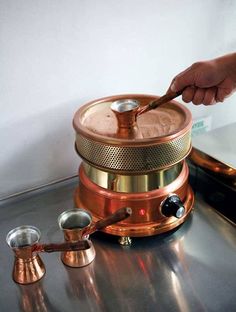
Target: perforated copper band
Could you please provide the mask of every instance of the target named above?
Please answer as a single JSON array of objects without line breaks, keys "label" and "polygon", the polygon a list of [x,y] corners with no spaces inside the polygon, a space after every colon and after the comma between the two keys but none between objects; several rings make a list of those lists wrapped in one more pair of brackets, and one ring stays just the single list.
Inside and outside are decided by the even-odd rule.
[{"label": "perforated copper band", "polygon": [[139,173],[163,169],[171,166],[183,160],[189,153],[191,149],[191,132],[190,130],[180,137],[168,142],[143,147],[131,146],[121,146],[109,145],[99,142],[93,141],[77,133],[76,136],[76,147],[80,156],[87,161],[95,166],[109,170],[113,170],[123,172],[132,172]]}]

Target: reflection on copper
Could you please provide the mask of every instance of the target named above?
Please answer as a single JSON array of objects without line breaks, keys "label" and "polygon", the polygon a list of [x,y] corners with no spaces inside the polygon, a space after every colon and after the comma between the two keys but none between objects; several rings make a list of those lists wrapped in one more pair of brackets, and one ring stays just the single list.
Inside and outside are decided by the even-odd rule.
[{"label": "reflection on copper", "polygon": [[[162,252],[158,253],[158,249],[162,247],[158,244],[156,247],[148,245],[148,248],[139,248],[137,244],[134,242],[135,253],[132,253],[132,246],[130,250],[125,249],[122,255],[121,266],[117,265],[117,254],[115,248],[106,248],[106,246],[99,245],[99,254],[102,260],[100,260],[104,265],[109,275],[110,292],[115,292],[112,296],[116,297],[118,301],[122,300],[125,288],[129,292],[127,280],[135,282],[131,287],[136,289],[135,293],[143,293],[143,285],[145,285],[145,297],[153,303],[158,303],[163,295],[162,285],[163,281],[171,282],[168,276],[172,270],[177,270],[174,267],[176,262],[179,268],[182,264],[181,259],[179,259],[174,252],[170,254],[171,260],[169,263],[165,258],[162,258]],[[163,274],[167,276],[157,283],[156,273],[161,277]],[[168,249],[171,248],[172,244],[177,242],[174,238],[173,242],[168,242]],[[125,306],[124,309],[133,311],[134,307]],[[157,252],[153,253],[153,248],[157,248]],[[168,290],[172,286],[171,284],[167,286]],[[156,271],[152,271],[154,267]],[[140,271],[136,269],[139,267]]]},{"label": "reflection on copper", "polygon": [[175,295],[176,301],[178,305],[180,311],[188,311],[188,305],[185,297],[182,290],[181,285],[176,274],[172,270],[171,274],[172,288]]},{"label": "reflection on copper", "polygon": [[194,298],[196,303],[198,306],[198,311],[206,311],[194,287],[193,282],[190,271],[189,272],[188,262],[185,258],[186,254],[184,250],[185,242],[185,234],[177,239],[171,242],[171,256],[169,257],[170,271],[170,278],[175,299],[180,311],[192,311],[191,307],[189,307],[188,299],[183,288],[189,287],[192,292],[192,299]]},{"label": "reflection on copper", "polygon": [[103,298],[100,291],[96,280],[93,263],[90,265],[85,267],[79,271],[69,267],[65,267],[68,277],[66,285],[66,290],[69,297],[77,298],[79,300],[83,302],[85,300],[87,301],[92,311],[98,307],[103,311],[105,311],[105,306],[103,310]]},{"label": "reflection on copper", "polygon": [[[97,247],[100,258],[100,265],[103,265],[107,272],[107,277],[109,281],[109,290],[110,296],[116,298],[117,302],[122,302],[123,296],[128,296],[132,291],[136,294],[142,294],[145,290],[145,302],[149,302],[152,307],[154,303],[160,306],[160,301],[167,300],[179,309],[179,311],[192,311],[193,306],[198,311],[205,311],[204,307],[195,289],[195,285],[188,264],[195,261],[186,253],[185,248],[186,243],[185,239],[189,222],[179,228],[175,233],[165,234],[158,241],[157,237],[141,239],[134,238],[132,246],[121,251],[119,247],[115,243],[107,248],[107,244],[99,243]],[[135,306],[135,301],[127,303],[123,308],[126,311],[134,311],[139,308]],[[168,289],[168,300],[162,290],[162,289]],[[95,278],[103,277],[96,271]],[[101,293],[100,296],[105,298],[106,294]],[[144,244],[148,239],[148,245]],[[132,288],[129,287],[131,281]]]},{"label": "reflection on copper", "polygon": [[[109,292],[111,297],[115,297],[117,300],[117,302],[123,302],[124,306],[122,307],[124,311],[134,311],[134,308],[129,306],[128,302],[123,300],[123,297],[128,295],[131,290],[129,286],[131,281],[135,281],[135,284],[132,285],[132,288],[142,288],[143,286],[142,282],[139,278],[139,272],[137,272],[137,268],[134,257],[129,252],[125,247],[125,249],[120,261],[119,260],[120,265],[117,265],[117,255],[116,250],[109,248],[109,249],[104,246],[99,245],[99,253],[102,262],[106,268],[107,272],[109,276]],[[153,284],[148,282],[147,285],[149,286],[145,289],[145,293],[149,294],[154,291],[155,287]],[[144,257],[144,263],[148,256],[148,252],[146,249]],[[157,296],[153,296],[154,299],[158,301]],[[148,278],[151,276],[147,274],[146,277]],[[147,264],[148,271],[149,269]],[[106,294],[103,295],[106,296]]]},{"label": "reflection on copper", "polygon": [[20,295],[20,303],[21,311],[28,312],[42,312],[53,311],[54,309],[49,299],[47,294],[44,290],[41,281],[38,282],[33,284],[29,286],[23,285],[19,285]]}]

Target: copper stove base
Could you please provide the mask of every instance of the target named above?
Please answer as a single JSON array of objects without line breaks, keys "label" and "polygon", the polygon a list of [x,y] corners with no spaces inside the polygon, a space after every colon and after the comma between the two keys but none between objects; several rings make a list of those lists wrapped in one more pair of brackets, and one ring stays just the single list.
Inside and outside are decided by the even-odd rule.
[{"label": "copper stove base", "polygon": [[[194,197],[193,192],[190,186],[188,188],[186,200],[184,201],[184,205],[187,212],[181,219],[171,218],[171,222],[166,223],[158,222],[150,222],[143,224],[142,223],[138,224],[118,224],[106,227],[103,232],[113,235],[121,236],[122,237],[126,236],[131,237],[139,237],[150,236],[158,234],[164,233],[173,229],[182,224],[187,218],[191,212],[193,207]],[[79,186],[75,192],[75,198],[74,196],[75,203],[77,207],[81,207],[87,209],[86,207],[83,207],[79,197]],[[94,223],[98,221],[103,218],[94,214],[94,212],[90,211],[92,215]]]},{"label": "copper stove base", "polygon": [[[194,199],[194,195],[192,190],[188,183],[188,176],[189,172],[187,164],[184,163],[182,171],[176,180],[162,188],[147,192],[137,193],[124,193],[111,191],[101,187],[92,182],[86,175],[83,169],[83,166],[80,166],[79,175],[80,179],[79,186],[76,190],[74,196],[75,207],[87,209],[92,215],[94,222],[98,221],[103,218],[114,212],[121,207],[131,207],[133,211],[132,215],[126,220],[110,226],[106,227],[103,231],[109,234],[120,236],[139,237],[155,235],[169,231],[175,228],[184,222],[189,215],[193,207]],[[185,213],[182,218],[179,219],[173,216],[167,217],[162,214],[161,208],[161,204],[168,195],[173,193],[177,194],[183,202],[185,209]]]}]

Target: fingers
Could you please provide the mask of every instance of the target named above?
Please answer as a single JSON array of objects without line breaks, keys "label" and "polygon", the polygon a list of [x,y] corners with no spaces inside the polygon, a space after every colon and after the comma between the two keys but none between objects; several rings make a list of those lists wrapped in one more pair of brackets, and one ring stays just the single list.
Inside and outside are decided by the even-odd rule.
[{"label": "fingers", "polygon": [[210,88],[205,88],[207,89],[192,87],[187,87],[183,92],[182,97],[183,101],[187,103],[191,102],[196,105],[201,105],[199,104],[207,105],[211,105],[216,103],[216,98],[217,88],[214,87]]},{"label": "fingers", "polygon": [[188,87],[183,91],[182,96],[183,101],[187,103],[192,102],[192,100],[193,100],[196,89],[193,85],[192,87]]},{"label": "fingers", "polygon": [[217,102],[223,102],[225,98],[229,96],[232,92],[236,90],[236,84],[234,80],[230,77],[226,76],[225,71],[219,70],[219,62],[212,60],[214,61],[197,62],[192,65],[184,71],[179,74],[173,79],[167,92],[170,91],[176,92],[181,91],[183,101],[187,103],[191,102],[196,105],[204,104],[205,105],[211,105]]},{"label": "fingers", "polygon": [[[177,92],[189,87],[194,86],[201,89],[209,88],[217,86],[224,80],[225,76],[225,72],[219,71],[219,62],[213,60],[210,61],[197,62],[193,64],[184,71],[179,74],[173,79],[169,89],[174,92]],[[202,101],[203,92],[198,89],[195,100],[197,105],[199,104],[199,101]]]},{"label": "fingers", "polygon": [[169,91],[177,92],[183,90],[186,86],[190,86],[194,85],[194,71],[192,71],[191,66],[184,71],[177,75],[172,81],[168,90]]},{"label": "fingers", "polygon": [[191,102],[196,105],[201,105],[199,104],[208,105],[212,105],[216,103],[217,102],[222,102],[233,92],[236,87],[232,81],[233,80],[228,80],[226,79],[216,87],[206,88],[197,88],[192,86],[187,88],[183,91],[182,96],[183,101],[187,103]]},{"label": "fingers", "polygon": [[192,99],[193,104],[198,105],[202,104],[203,102],[203,101],[205,94],[205,89],[199,88],[197,88],[194,95],[193,100]]},{"label": "fingers", "polygon": [[216,103],[216,98],[217,88],[213,87],[211,88],[206,89],[203,101],[204,106],[205,105],[212,105]]},{"label": "fingers", "polygon": [[217,87],[216,101],[219,102],[223,102],[225,98],[229,96],[234,90],[235,89],[235,85],[233,81],[230,79],[227,78],[221,82]]}]

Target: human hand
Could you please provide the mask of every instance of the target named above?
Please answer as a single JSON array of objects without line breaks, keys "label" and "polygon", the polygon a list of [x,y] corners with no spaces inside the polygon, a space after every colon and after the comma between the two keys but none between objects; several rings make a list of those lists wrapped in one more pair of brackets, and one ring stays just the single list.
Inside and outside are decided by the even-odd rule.
[{"label": "human hand", "polygon": [[223,102],[232,92],[236,90],[236,53],[232,53],[213,60],[200,62],[195,63],[184,71],[179,74],[173,79],[171,84],[169,90],[176,92],[183,90],[182,97],[183,101],[187,103],[192,102],[197,105],[202,104],[207,105],[211,105],[217,102]]}]

